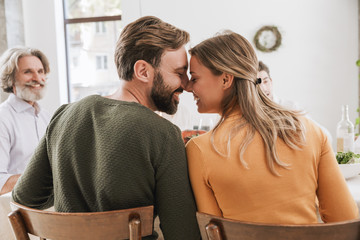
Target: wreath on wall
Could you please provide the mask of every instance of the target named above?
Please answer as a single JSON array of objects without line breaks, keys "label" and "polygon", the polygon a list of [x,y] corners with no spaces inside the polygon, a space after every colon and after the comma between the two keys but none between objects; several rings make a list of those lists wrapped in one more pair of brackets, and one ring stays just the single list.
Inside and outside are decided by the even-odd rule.
[{"label": "wreath on wall", "polygon": [[281,40],[282,40],[281,34],[276,26],[264,26],[258,30],[255,35],[254,40],[255,45],[257,49],[263,52],[271,52],[277,50],[281,44]]}]

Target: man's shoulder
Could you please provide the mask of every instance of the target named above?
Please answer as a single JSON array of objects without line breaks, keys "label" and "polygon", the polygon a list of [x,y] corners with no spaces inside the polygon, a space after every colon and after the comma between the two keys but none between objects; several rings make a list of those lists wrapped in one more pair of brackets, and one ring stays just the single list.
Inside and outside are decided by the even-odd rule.
[{"label": "man's shoulder", "polygon": [[274,95],[273,97],[273,101],[278,104],[289,109],[294,110],[303,110],[303,109],[297,102],[290,100],[277,97],[279,96]]},{"label": "man's shoulder", "polygon": [[147,112],[152,112],[151,110],[144,106],[140,104],[133,102],[124,101],[112,99],[98,95],[91,95],[77,101],[69,104],[68,103],[67,107],[73,109],[73,108],[78,109],[82,109],[87,111],[90,110],[99,110],[116,112],[117,111],[126,112],[127,110],[132,111],[135,113],[139,112],[139,110],[143,114]]},{"label": "man's shoulder", "polygon": [[6,102],[4,102],[0,104],[0,130],[1,134],[0,135],[2,135],[6,132],[10,131],[12,132],[15,130],[16,126],[16,118],[19,116],[16,116],[16,113],[9,104],[6,104]]},{"label": "man's shoulder", "polygon": [[101,108],[105,110],[106,110],[106,107],[102,106],[101,105],[102,102],[105,102],[105,98],[98,95],[91,95],[86,97],[85,97],[77,101],[61,105],[55,112],[54,116],[61,115],[61,114],[66,112],[72,114],[70,113],[75,112],[79,115],[84,114],[82,113],[94,111],[94,109],[98,109]]},{"label": "man's shoulder", "polygon": [[3,102],[0,104],[0,111],[1,113],[5,113],[11,111],[10,107],[11,107],[7,101]]},{"label": "man's shoulder", "polygon": [[175,141],[182,141],[180,129],[175,125],[168,120],[151,110],[143,106],[134,106],[133,112],[129,112],[125,116],[121,118],[123,123],[122,127],[124,127],[133,134],[141,136],[141,138],[148,138],[155,142],[159,143],[159,141],[167,141],[167,143],[172,143]]},{"label": "man's shoulder", "polygon": [[331,143],[332,141],[332,137],[328,130],[312,119],[307,116],[302,116],[301,119],[302,121],[305,125],[306,132],[311,136],[314,137],[324,138],[326,136]]},{"label": "man's shoulder", "polygon": [[142,122],[144,127],[147,128],[154,128],[158,130],[159,131],[180,131],[180,129],[170,121],[151,110],[143,106],[144,107],[138,107],[134,114],[130,117],[134,117],[134,121],[137,121]]},{"label": "man's shoulder", "polygon": [[86,116],[90,114],[95,117],[102,117],[113,124],[117,126],[121,125],[125,127],[148,130],[155,128],[161,131],[177,131],[177,127],[169,121],[165,119],[150,109],[138,103],[134,102],[121,101],[107,98],[97,95],[93,95],[84,98],[76,102],[64,105],[59,108],[53,116],[60,115],[66,112],[71,114],[76,113],[79,118]]},{"label": "man's shoulder", "polygon": [[3,121],[14,118],[15,111],[13,110],[11,106],[8,102],[9,101],[6,101],[0,104],[0,121]]}]

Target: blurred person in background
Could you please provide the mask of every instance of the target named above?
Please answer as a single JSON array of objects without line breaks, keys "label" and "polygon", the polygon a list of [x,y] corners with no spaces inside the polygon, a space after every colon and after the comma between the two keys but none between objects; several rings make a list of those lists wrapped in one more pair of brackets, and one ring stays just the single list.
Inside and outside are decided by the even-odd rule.
[{"label": "blurred person in background", "polygon": [[[303,111],[303,108],[299,106],[296,102],[293,101],[280,98],[276,95],[273,92],[273,81],[270,75],[270,71],[267,65],[265,64],[261,61],[259,61],[258,78],[262,79],[260,86],[261,90],[263,91],[266,96],[276,103],[280,105],[288,108],[294,110]],[[331,145],[332,142],[332,137],[328,129],[323,126],[310,117],[307,113],[306,116],[310,119],[322,129],[327,136],[330,142]]]},{"label": "blurred person in background", "polygon": [[43,98],[46,90],[47,75],[50,71],[48,59],[40,50],[27,47],[17,47],[9,49],[2,54],[0,61],[0,71],[1,87],[3,91],[10,94],[7,100],[0,105],[0,195],[11,191],[16,183],[19,177],[24,171],[35,149],[45,132],[51,116],[39,106],[38,101]]}]

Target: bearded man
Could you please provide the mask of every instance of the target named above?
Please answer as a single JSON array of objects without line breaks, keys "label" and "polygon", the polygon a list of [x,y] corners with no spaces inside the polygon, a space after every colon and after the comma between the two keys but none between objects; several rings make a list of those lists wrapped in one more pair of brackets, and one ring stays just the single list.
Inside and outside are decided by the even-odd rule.
[{"label": "bearded man", "polygon": [[41,109],[37,101],[43,97],[45,91],[46,77],[50,70],[48,61],[46,57],[40,50],[24,47],[8,49],[1,57],[0,62],[0,72],[1,86],[4,92],[10,93],[8,99],[0,105],[0,195],[12,191],[15,184],[27,165],[34,151],[45,131],[50,119],[50,115]]},{"label": "bearded man", "polygon": [[[119,76],[123,83],[112,95],[104,97],[97,95],[89,96],[77,102],[61,106],[54,115],[43,138],[24,173],[20,178],[12,192],[13,200],[26,206],[43,209],[53,205],[56,211],[65,212],[91,212],[106,211],[154,205],[154,216],[159,216],[160,226],[165,239],[185,239],[189,240],[201,239],[196,219],[196,207],[188,176],[186,155],[180,129],[153,111],[160,111],[173,114],[177,111],[180,95],[189,80],[187,74],[188,65],[185,47],[189,40],[189,34],[155,17],[147,16],[128,24],[121,33],[115,49],[115,62]],[[151,236],[143,239],[158,239],[155,231]]]}]

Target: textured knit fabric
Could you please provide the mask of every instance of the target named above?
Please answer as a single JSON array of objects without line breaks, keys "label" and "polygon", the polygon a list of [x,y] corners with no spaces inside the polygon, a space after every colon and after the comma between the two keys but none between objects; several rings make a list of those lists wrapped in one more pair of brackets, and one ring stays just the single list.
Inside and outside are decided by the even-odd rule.
[{"label": "textured knit fabric", "polygon": [[[186,155],[179,128],[164,119],[149,109],[139,104],[114,100],[95,95],[86,98],[78,102],[60,107],[53,117],[46,132],[46,136],[40,143],[31,161],[15,187],[12,195],[15,201],[30,207],[45,209],[53,204],[56,210],[62,212],[90,212],[116,210],[151,205],[155,206],[155,215],[159,215],[161,228],[166,239],[199,239],[200,237],[195,215],[196,208],[188,177]],[[156,233],[152,237],[143,239],[155,239]]]},{"label": "textured knit fabric", "polygon": [[[199,211],[227,218],[246,221],[265,223],[300,224],[306,224],[317,223],[316,204],[316,196],[319,201],[319,212],[324,222],[332,222],[358,218],[358,212],[356,204],[348,190],[345,180],[341,173],[331,147],[326,136],[319,127],[306,118],[301,118],[306,128],[306,145],[300,150],[294,150],[288,147],[282,140],[278,139],[276,143],[277,152],[280,160],[291,165],[289,170],[278,167],[276,169],[281,176],[276,176],[271,173],[266,163],[265,143],[257,131],[254,138],[247,148],[243,156],[248,165],[248,170],[240,163],[239,152],[239,147],[246,133],[246,126],[231,140],[229,157],[219,155],[210,144],[212,131],[192,139],[186,145],[190,177],[197,205]],[[230,129],[237,117],[236,115],[227,119],[216,132],[214,139],[215,146],[224,155],[228,154],[226,145]]]},{"label": "textured knit fabric", "polygon": [[50,119],[50,115],[45,111],[41,109],[39,105],[35,103],[35,108],[27,102],[13,94],[10,94],[6,101],[0,105],[0,191],[10,176],[17,174],[22,174],[41,138],[43,137]]}]

